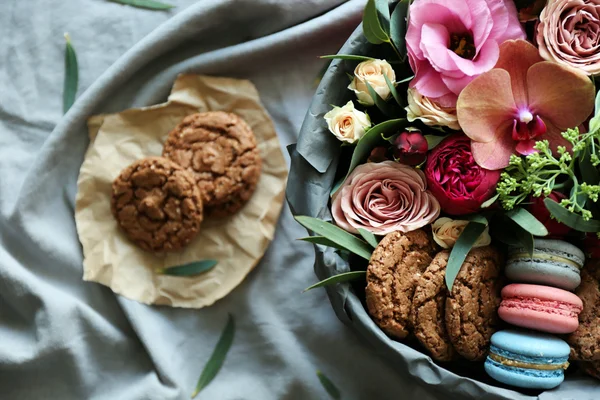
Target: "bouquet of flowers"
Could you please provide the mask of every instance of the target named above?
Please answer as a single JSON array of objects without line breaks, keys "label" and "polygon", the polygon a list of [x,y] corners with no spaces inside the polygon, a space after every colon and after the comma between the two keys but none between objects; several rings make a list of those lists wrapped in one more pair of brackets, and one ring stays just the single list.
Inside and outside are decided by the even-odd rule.
[{"label": "bouquet of flowers", "polygon": [[[362,22],[364,37],[379,49],[372,54],[339,54],[325,57],[353,66],[347,89],[353,98],[345,104],[334,105],[322,118],[323,133],[339,140],[336,182],[331,186],[329,204],[333,224],[321,219],[297,215],[295,219],[315,234],[303,240],[336,249],[338,255],[349,262],[352,271],[335,275],[313,286],[318,287],[367,277],[367,306],[373,319],[389,336],[399,340],[415,329],[415,302],[420,289],[418,280],[431,262],[441,267],[442,273],[429,276],[431,285],[441,275],[434,296],[446,298],[446,311],[459,277],[489,258],[504,269],[504,261],[551,259],[555,256],[541,256],[538,243],[554,242],[584,250],[581,263],[593,264],[600,256],[600,99],[593,76],[600,74],[600,0],[404,0],[390,3],[386,0],[368,0]],[[437,361],[454,360],[455,350],[467,360],[488,356],[489,364],[517,365],[491,356],[490,339],[496,328],[491,327],[480,335],[484,352],[470,358],[453,339],[448,315],[436,336],[450,335],[452,344],[442,356],[420,341]],[[407,264],[408,251],[420,240],[417,233],[425,234],[420,251],[428,260],[422,270],[408,264],[409,274],[397,269],[377,278],[378,266],[390,264],[385,259],[396,257],[393,268]],[[405,292],[391,294],[393,311],[380,309],[386,292],[400,288]],[[492,278],[500,304],[502,271]],[[375,287],[370,279],[393,279],[392,285]],[[483,249],[494,248],[500,255],[486,258]],[[595,356],[584,360],[598,363],[596,373],[600,377],[600,364]],[[408,311],[400,298],[405,295],[409,297]],[[520,387],[550,388],[534,383]],[[497,303],[490,313],[493,320],[499,308]],[[406,329],[402,326],[402,313],[406,314]],[[396,249],[402,240],[405,251]],[[567,254],[564,246],[557,251]],[[443,315],[443,305],[436,308]]]}]

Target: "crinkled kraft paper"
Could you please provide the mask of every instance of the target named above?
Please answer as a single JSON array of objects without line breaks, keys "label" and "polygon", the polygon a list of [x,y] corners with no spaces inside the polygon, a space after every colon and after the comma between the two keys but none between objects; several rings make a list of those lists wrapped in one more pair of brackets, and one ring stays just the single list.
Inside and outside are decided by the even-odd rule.
[{"label": "crinkled kraft paper", "polygon": [[[180,75],[176,81],[167,103],[145,108],[127,110],[116,114],[93,116],[88,121],[90,144],[80,171],[76,204],[76,224],[84,255],[84,280],[98,282],[111,288],[114,292],[141,303],[190,308],[201,308],[212,304],[232,291],[258,263],[272,240],[283,202],[287,168],[273,124],[260,102],[256,89],[250,81],[193,75]],[[205,219],[198,237],[180,253],[158,255],[146,252],[132,244],[119,229],[110,209],[111,187],[113,181],[125,167],[142,157],[161,155],[163,143],[168,133],[188,114],[212,110],[221,110],[238,114],[250,125],[255,134],[263,161],[262,173],[255,192],[250,200],[240,212],[226,219]],[[157,274],[156,269],[185,264],[204,259],[215,259],[219,262],[212,270],[195,277],[176,277]]]}]

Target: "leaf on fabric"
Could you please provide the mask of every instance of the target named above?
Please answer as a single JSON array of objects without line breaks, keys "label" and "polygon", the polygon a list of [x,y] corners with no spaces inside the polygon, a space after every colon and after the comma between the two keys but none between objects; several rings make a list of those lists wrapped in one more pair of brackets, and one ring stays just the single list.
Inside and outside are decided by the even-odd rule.
[{"label": "leaf on fabric", "polygon": [[326,391],[332,399],[336,400],[340,400],[341,398],[341,394],[339,390],[328,377],[324,375],[321,371],[317,371],[316,374],[321,384]]},{"label": "leaf on fabric", "polygon": [[486,225],[478,222],[470,221],[465,228],[457,240],[450,254],[445,273],[445,279],[446,285],[451,292],[453,284],[461,268],[466,257],[481,234],[485,231]]},{"label": "leaf on fabric", "polygon": [[506,216],[511,219],[525,230],[532,234],[536,236],[547,236],[548,232],[547,228],[534,216],[524,208],[516,208],[516,209],[506,212]]},{"label": "leaf on fabric", "polygon": [[217,260],[207,259],[186,264],[179,266],[158,269],[157,273],[164,275],[177,276],[183,277],[188,276],[193,276],[201,274],[210,270],[216,266],[218,262]]},{"label": "leaf on fabric", "polygon": [[304,293],[310,290],[317,288],[329,286],[339,283],[347,282],[360,279],[366,277],[366,271],[352,271],[350,272],[342,273],[325,279],[305,289],[301,292]]},{"label": "leaf on fabric", "polygon": [[357,255],[367,260],[370,260],[372,249],[367,243],[342,229],[328,222],[316,218],[305,216],[296,216],[295,219],[302,225],[309,230],[314,232],[318,235],[323,236],[340,247]]},{"label": "leaf on fabric", "polygon": [[195,389],[191,396],[192,399],[196,397],[214,378],[217,375],[223,364],[232,344],[235,334],[235,322],[232,315],[229,313],[227,323],[214,350],[204,368],[200,376]]},{"label": "leaf on fabric", "polygon": [[549,198],[544,199],[545,206],[557,220],[575,230],[582,232],[600,232],[600,221],[592,219],[586,221],[583,217],[570,211],[558,203]]},{"label": "leaf on fabric", "polygon": [[116,3],[132,6],[138,8],[153,10],[166,10],[176,7],[173,5],[153,0],[107,0]]},{"label": "leaf on fabric", "polygon": [[78,87],[78,63],[76,54],[71,42],[71,39],[68,33],[65,33],[64,36],[66,40],[65,57],[65,74],[63,90],[63,113],[66,113],[71,107],[75,101]]}]

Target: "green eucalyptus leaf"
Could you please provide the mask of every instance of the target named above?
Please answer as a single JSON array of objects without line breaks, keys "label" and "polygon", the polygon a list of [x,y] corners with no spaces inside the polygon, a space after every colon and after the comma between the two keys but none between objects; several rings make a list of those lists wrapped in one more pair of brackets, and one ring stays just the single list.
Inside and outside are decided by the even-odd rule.
[{"label": "green eucalyptus leaf", "polygon": [[368,0],[363,13],[363,33],[369,42],[375,44],[380,44],[386,42],[390,42],[389,36],[384,29],[381,24],[377,7],[376,0]]},{"label": "green eucalyptus leaf", "polygon": [[524,208],[516,208],[516,209],[506,212],[506,216],[511,219],[520,226],[527,231],[536,236],[547,236],[548,232],[547,228],[534,216]]},{"label": "green eucalyptus leaf", "polygon": [[339,390],[328,377],[324,375],[321,371],[317,371],[316,374],[321,384],[326,391],[332,399],[336,400],[340,400],[341,398],[341,394]]},{"label": "green eucalyptus leaf", "polygon": [[63,89],[63,113],[66,113],[72,106],[75,100],[78,87],[78,63],[76,54],[71,42],[69,34],[65,32],[64,36],[66,41],[65,56],[65,75]]},{"label": "green eucalyptus leaf", "polygon": [[351,252],[367,260],[370,260],[372,250],[368,244],[355,236],[332,224],[318,219],[306,216],[296,216],[295,219],[306,228],[321,236],[323,236],[335,243],[342,248]]},{"label": "green eucalyptus leaf", "polygon": [[392,118],[398,114],[398,109],[390,104],[380,97],[378,93],[372,88],[368,81],[365,81],[368,91],[378,109],[386,116]]},{"label": "green eucalyptus leaf", "polygon": [[489,223],[486,217],[483,216],[478,214],[470,214],[472,215],[467,215],[463,217],[465,220],[470,221],[476,222],[484,225],[488,227]]},{"label": "green eucalyptus leaf", "polygon": [[227,323],[211,356],[205,366],[200,376],[195,389],[191,396],[192,399],[197,396],[214,378],[222,367],[228,352],[232,344],[235,334],[235,322],[232,315],[229,313]]},{"label": "green eucalyptus leaf", "polygon": [[413,78],[414,80],[414,75],[409,77],[408,77],[401,80],[396,83],[400,84],[405,83],[411,81]]},{"label": "green eucalyptus leaf", "polygon": [[390,19],[389,0],[375,0],[375,4],[377,11],[381,27],[389,37],[390,27]]},{"label": "green eucalyptus leaf", "polygon": [[324,287],[333,285],[339,283],[347,282],[367,277],[366,276],[366,271],[352,271],[350,272],[343,273],[336,275],[332,276],[317,283],[305,289],[303,293],[316,288]]},{"label": "green eucalyptus leaf", "polygon": [[447,136],[429,135],[424,135],[425,138],[428,144],[428,150],[432,150],[433,149],[441,143]]},{"label": "green eucalyptus leaf", "polygon": [[310,243],[323,245],[329,247],[335,248],[341,250],[346,250],[346,249],[334,242],[327,238],[323,236],[311,236],[307,237],[298,239],[299,240],[305,241]]},{"label": "green eucalyptus leaf", "polygon": [[166,10],[176,7],[173,5],[153,0],[107,0],[116,3],[132,6],[138,8],[153,10]]},{"label": "green eucalyptus leaf", "polygon": [[470,221],[465,228],[457,240],[450,254],[445,273],[445,281],[448,288],[451,292],[454,281],[459,272],[466,257],[480,236],[486,230],[486,225],[478,222]]},{"label": "green eucalyptus leaf", "polygon": [[547,197],[544,201],[545,206],[556,219],[560,222],[575,230],[582,232],[600,232],[600,221],[592,219],[586,221],[583,217],[570,211],[558,203]]},{"label": "green eucalyptus leaf", "polygon": [[396,47],[402,60],[404,60],[406,56],[406,46],[405,39],[407,27],[407,20],[410,3],[408,0],[398,2],[390,18],[390,38]]},{"label": "green eucalyptus leaf", "polygon": [[386,74],[383,74],[385,80],[387,85],[390,90],[391,94],[399,106],[402,107],[404,106],[404,102],[402,98],[399,94],[397,90],[395,85],[390,81]]},{"label": "green eucalyptus leaf", "polygon": [[378,246],[379,242],[375,235],[372,233],[362,228],[358,228],[359,234],[364,238],[366,242],[374,248]]},{"label": "green eucalyptus leaf", "polygon": [[188,276],[193,276],[201,274],[210,270],[216,266],[218,262],[217,260],[207,259],[186,264],[179,266],[157,269],[158,274],[166,275],[183,277]]},{"label": "green eucalyptus leaf", "polygon": [[374,58],[365,56],[355,55],[338,54],[334,55],[325,55],[320,57],[320,58],[325,59],[338,59],[356,61],[370,61],[375,60]]},{"label": "green eucalyptus leaf", "polygon": [[579,158],[579,169],[584,182],[590,185],[596,185],[600,183],[600,173],[597,167],[594,166],[591,161],[591,154],[587,150],[585,155]]},{"label": "green eucalyptus leaf", "polygon": [[483,203],[481,203],[483,204],[479,207],[483,209],[488,208],[496,202],[499,197],[499,194],[496,194],[496,195],[492,197]]}]

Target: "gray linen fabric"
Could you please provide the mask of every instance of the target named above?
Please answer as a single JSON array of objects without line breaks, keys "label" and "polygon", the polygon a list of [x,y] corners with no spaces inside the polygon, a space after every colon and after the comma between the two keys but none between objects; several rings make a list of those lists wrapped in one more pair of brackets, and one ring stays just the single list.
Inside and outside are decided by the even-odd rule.
[{"label": "gray linen fabric", "polygon": [[[302,289],[315,282],[312,247],[294,240],[307,234],[284,209],[275,240],[260,265],[238,289],[208,309],[186,310],[146,306],[121,298],[99,284],[82,282],[82,256],[73,218],[77,175],[88,142],[85,121],[89,115],[163,102],[177,73],[189,71],[250,79],[258,86],[263,102],[274,119],[283,146],[294,142],[315,89],[313,82],[324,63],[316,56],[336,52],[359,22],[364,1],[319,0],[168,0],[179,7],[170,12],[153,12],[123,6],[103,0],[3,0],[0,15],[0,330],[0,399],[188,399],[230,312],[236,316],[237,332],[233,347],[220,374],[199,398],[211,399],[327,399],[314,373],[319,368],[337,384],[345,399],[396,398],[398,394],[426,399],[428,390],[399,375],[336,318],[323,289],[300,295]],[[69,32],[80,62],[80,88],[77,102],[66,116],[62,117],[64,31]]]}]

